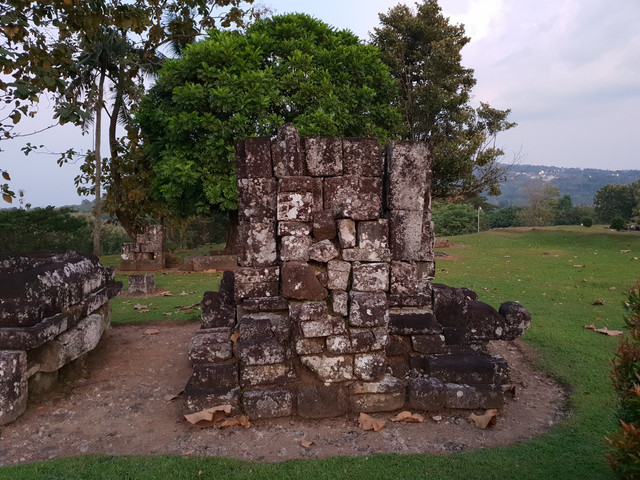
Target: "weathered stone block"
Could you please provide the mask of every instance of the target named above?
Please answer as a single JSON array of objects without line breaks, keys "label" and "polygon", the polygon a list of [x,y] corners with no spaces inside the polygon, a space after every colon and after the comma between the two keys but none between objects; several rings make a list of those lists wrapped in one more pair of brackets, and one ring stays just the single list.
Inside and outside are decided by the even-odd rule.
[{"label": "weathered stone block", "polygon": [[389,263],[366,263],[362,264],[357,262],[353,264],[353,283],[352,288],[354,291],[367,292],[386,292],[389,288]]},{"label": "weathered stone block", "polygon": [[282,297],[255,297],[247,299],[242,302],[242,307],[245,312],[271,312],[284,311],[289,309],[289,303]]},{"label": "weathered stone block", "polygon": [[304,338],[325,337],[334,334],[335,317],[327,316],[321,319],[307,321],[299,323],[300,329]]},{"label": "weathered stone block", "polygon": [[238,328],[240,336],[240,341],[251,341],[274,337],[275,324],[282,324],[284,316],[275,314],[263,313],[250,313],[242,316],[238,321]]},{"label": "weathered stone block", "polygon": [[389,306],[393,308],[394,307],[408,307],[424,309],[428,307],[430,309],[432,305],[431,296],[427,294],[421,293],[413,295],[403,295],[391,294],[388,296]]},{"label": "weathered stone block", "polygon": [[303,322],[315,320],[320,320],[326,318],[328,315],[328,308],[326,302],[306,302],[304,303],[294,303],[290,305],[289,310],[292,321],[299,322]]},{"label": "weathered stone block", "polygon": [[235,141],[235,146],[236,174],[238,179],[251,178],[267,178],[272,176],[271,141],[269,137],[254,137]]},{"label": "weathered stone block", "polygon": [[348,294],[344,291],[331,291],[331,308],[333,312],[337,315],[344,316],[348,316]]},{"label": "weathered stone block", "polygon": [[277,195],[277,221],[289,221],[308,222],[312,221],[313,217],[312,213],[314,206],[312,193],[308,192],[281,192]]},{"label": "weathered stone block", "polygon": [[275,177],[298,176],[304,174],[303,161],[299,134],[296,128],[291,124],[286,124],[278,130],[277,138],[271,141],[271,153]]},{"label": "weathered stone block", "polygon": [[445,387],[445,407],[454,409],[499,409],[503,407],[504,403],[504,396],[501,386],[475,385],[461,385],[448,383]]},{"label": "weathered stone block", "polygon": [[257,386],[273,384],[278,385],[283,385],[295,379],[295,374],[289,366],[284,364],[278,364],[274,365],[243,366],[240,370],[240,386]]},{"label": "weathered stone block", "polygon": [[476,385],[477,384],[497,384],[502,380],[508,379],[508,368],[505,361],[500,357],[490,357],[479,355],[434,355],[426,357],[427,369],[430,376],[437,378],[445,383],[466,384]]},{"label": "weathered stone block", "polygon": [[518,303],[516,302],[504,302],[499,309],[499,313],[505,320],[499,339],[506,340],[514,340],[524,334],[530,326],[531,322],[531,316],[527,309]]},{"label": "weathered stone block", "polygon": [[441,354],[447,352],[447,348],[444,335],[412,335],[411,340],[414,351],[427,354]]},{"label": "weathered stone block", "polygon": [[347,290],[349,285],[349,281],[351,270],[351,264],[348,262],[337,260],[328,261],[327,269],[328,279],[328,288],[332,290]]},{"label": "weathered stone block", "polygon": [[285,262],[294,261],[305,262],[309,260],[310,254],[310,248],[312,244],[312,240],[310,236],[285,236],[281,238],[280,253],[280,260]]},{"label": "weathered stone block", "polygon": [[345,414],[348,409],[348,388],[343,386],[311,385],[301,385],[298,390],[297,401],[298,411],[298,415],[304,418],[329,418]]},{"label": "weathered stone block", "polygon": [[[236,284],[235,290],[237,302],[239,303],[246,298],[259,297],[267,297],[271,296],[275,297],[279,295],[279,284],[276,280],[271,282],[260,282],[243,284],[241,283]],[[222,325],[211,325],[214,326],[224,326]]]},{"label": "weathered stone block", "polygon": [[25,351],[5,350],[0,350],[0,426],[15,421],[26,409],[28,397],[27,370],[27,355]]},{"label": "weathered stone block", "polygon": [[271,418],[290,416],[293,414],[293,396],[291,392],[283,389],[277,390],[255,390],[245,391],[242,395],[242,402],[245,413],[250,419]]},{"label": "weathered stone block", "polygon": [[340,355],[353,353],[350,336],[348,335],[336,335],[334,336],[328,336],[326,339],[326,347],[328,352],[332,354],[336,354]]},{"label": "weathered stone block", "polygon": [[412,344],[410,336],[398,335],[389,335],[389,342],[386,349],[386,353],[391,356],[400,355],[408,355],[412,350]]},{"label": "weathered stone block", "polygon": [[342,249],[349,248],[354,248],[357,244],[356,228],[356,224],[353,220],[349,219],[342,219],[337,221],[337,228],[340,246]]},{"label": "weathered stone block", "polygon": [[306,366],[324,383],[332,383],[345,381],[354,379],[353,370],[353,360],[352,356],[346,355],[332,355],[323,354],[319,355],[306,355],[300,357],[302,364]]},{"label": "weathered stone block", "polygon": [[345,175],[352,175],[366,177],[378,177],[382,176],[384,168],[384,159],[382,149],[377,139],[365,137],[363,138],[343,138],[343,167]]},{"label": "weathered stone block", "polygon": [[234,325],[236,317],[236,312],[235,308],[223,303],[223,296],[218,292],[205,292],[201,304],[201,316],[202,328],[232,327]]},{"label": "weathered stone block", "polygon": [[395,377],[400,378],[406,378],[409,376],[411,369],[408,357],[404,355],[397,356],[387,356],[386,362],[386,366],[387,372]]},{"label": "weathered stone block", "polygon": [[343,168],[342,138],[308,136],[304,138],[304,148],[306,155],[306,162],[307,170],[311,176],[318,177],[337,176],[342,175]]},{"label": "weathered stone block", "polygon": [[390,393],[379,393],[355,395],[350,395],[350,402],[351,410],[355,412],[387,412],[403,408],[405,403],[405,392],[404,390],[400,392]]},{"label": "weathered stone block", "polygon": [[381,249],[375,250],[356,248],[351,249],[342,249],[342,259],[351,262],[389,262],[391,259],[391,253],[389,249]]},{"label": "weathered stone block", "polygon": [[278,236],[307,236],[311,234],[312,230],[312,224],[305,222],[301,222],[286,221],[282,222],[278,222]]},{"label": "weathered stone block", "polygon": [[420,259],[420,251],[422,243],[422,212],[418,211],[405,211],[395,210],[390,212],[390,240],[392,260],[416,261]]},{"label": "weathered stone block", "polygon": [[[388,344],[389,338],[388,325],[377,327],[368,329],[373,333],[375,338],[375,342],[372,347],[372,351],[373,350],[385,349]],[[353,328],[352,331],[356,331]]]},{"label": "weathered stone block", "polygon": [[372,220],[380,218],[382,195],[382,184],[380,178],[368,177],[342,176],[326,178],[324,184],[324,201],[325,209],[332,211],[333,215],[338,218],[350,218],[354,220]]},{"label": "weathered stone block", "polygon": [[194,364],[211,363],[218,363],[229,359],[232,357],[231,328],[213,328],[209,329],[199,330],[191,339],[189,346],[188,353],[189,361]]},{"label": "weathered stone block", "polygon": [[128,292],[131,294],[148,294],[154,292],[156,287],[155,284],[155,274],[140,274],[138,275],[129,275],[128,280],[129,281]]},{"label": "weathered stone block", "polygon": [[393,210],[402,210],[423,212],[424,208],[424,201],[427,184],[427,174],[431,167],[430,155],[427,145],[421,142],[391,142],[386,149],[386,156],[388,191],[388,209]]},{"label": "weathered stone block", "polygon": [[223,272],[222,278],[219,285],[218,292],[220,296],[220,299],[223,304],[231,306],[235,306],[235,298],[234,291],[235,279],[235,275],[234,271],[227,270]]},{"label": "weathered stone block", "polygon": [[279,179],[278,187],[278,191],[281,192],[302,193],[307,192],[311,193],[313,198],[312,207],[313,212],[324,210],[323,189],[323,179],[305,176],[292,176]]},{"label": "weathered stone block", "polygon": [[237,354],[244,365],[267,365],[283,363],[286,360],[284,348],[276,338],[263,338],[265,339],[246,341],[240,340],[237,344]]},{"label": "weathered stone block", "polygon": [[237,182],[238,192],[238,214],[239,220],[245,222],[258,221],[263,223],[268,221],[272,221],[276,219],[276,205],[277,183],[275,178],[238,178]]},{"label": "weathered stone block", "polygon": [[391,261],[390,292],[391,294],[400,295],[415,295],[419,293],[418,270],[417,265],[413,262],[409,262]]},{"label": "weathered stone block", "polygon": [[330,240],[323,240],[319,242],[312,245],[309,249],[309,258],[314,261],[322,263],[326,263],[330,261],[339,257],[339,251]]},{"label": "weathered stone block", "polygon": [[238,412],[240,409],[240,387],[203,390],[194,389],[191,385],[191,379],[184,390],[184,394],[185,410],[189,413],[193,413],[198,412],[216,405],[232,405],[232,411]]},{"label": "weathered stone block", "polygon": [[420,311],[407,312],[399,311],[393,311],[390,313],[389,330],[390,334],[403,335],[431,335],[443,333],[442,325],[439,324],[433,314],[427,311],[420,312]]},{"label": "weathered stone block", "polygon": [[354,292],[350,292],[350,300],[351,304],[349,316],[349,325],[356,327],[371,327],[384,326],[388,325],[389,319],[389,314],[386,296],[384,293]]},{"label": "weathered stone block", "polygon": [[271,267],[253,268],[240,268],[235,272],[234,279],[234,286],[236,289],[238,285],[253,283],[260,283],[278,281],[280,274],[280,267],[276,266]]},{"label": "weathered stone block", "polygon": [[372,221],[358,222],[357,228],[358,238],[358,246],[362,249],[368,249],[372,250],[385,249],[389,247],[389,225],[387,219],[378,219],[380,220]]},{"label": "weathered stone block", "polygon": [[417,409],[431,412],[441,410],[444,408],[448,398],[447,389],[441,381],[433,378],[424,378],[411,378],[407,380],[408,384],[408,407],[412,409]]},{"label": "weathered stone block", "polygon": [[275,265],[277,259],[276,252],[275,222],[258,223],[248,222],[240,222],[238,228],[238,234],[240,238],[244,239],[238,257],[238,264],[241,266],[254,267]]},{"label": "weathered stone block", "polygon": [[384,353],[362,353],[354,355],[354,374],[356,378],[363,380],[370,381],[375,380],[382,376],[385,372],[385,367],[386,357]]},{"label": "weathered stone block", "polygon": [[206,390],[228,388],[233,388],[237,386],[238,382],[238,365],[234,361],[233,363],[217,364],[198,364],[194,365],[193,373],[189,383],[192,390]]},{"label": "weathered stone block", "polygon": [[295,340],[295,349],[297,354],[300,355],[319,354],[325,352],[325,337],[318,337],[316,338],[303,338]]},{"label": "weathered stone block", "polygon": [[337,235],[336,223],[333,214],[329,211],[323,210],[313,212],[313,236],[316,241],[329,240],[333,240]]},{"label": "weathered stone block", "polygon": [[328,294],[327,290],[321,285],[312,268],[307,263],[291,262],[286,262],[282,269],[282,296],[289,299],[302,300],[323,300],[327,298]]}]

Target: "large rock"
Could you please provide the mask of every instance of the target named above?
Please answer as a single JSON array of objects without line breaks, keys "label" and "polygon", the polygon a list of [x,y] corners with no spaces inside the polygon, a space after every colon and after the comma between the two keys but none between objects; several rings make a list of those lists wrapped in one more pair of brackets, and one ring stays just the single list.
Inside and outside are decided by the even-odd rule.
[{"label": "large rock", "polygon": [[377,220],[380,216],[382,205],[382,183],[380,178],[368,177],[345,176],[341,177],[329,177],[325,179],[324,188],[324,201],[325,209],[330,210],[336,218],[349,218],[355,220]]},{"label": "large rock", "polygon": [[313,270],[308,264],[300,262],[286,262],[282,269],[282,296],[288,299],[303,300],[323,300],[327,298],[328,294],[327,290],[321,285]]}]

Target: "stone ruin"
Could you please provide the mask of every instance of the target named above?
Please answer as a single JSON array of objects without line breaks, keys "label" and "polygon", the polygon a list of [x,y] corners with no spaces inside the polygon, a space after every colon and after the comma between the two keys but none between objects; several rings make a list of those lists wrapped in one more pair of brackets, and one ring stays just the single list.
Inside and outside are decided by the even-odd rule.
[{"label": "stone ruin", "polygon": [[54,387],[58,379],[59,371],[95,347],[110,323],[109,299],[117,295],[122,287],[121,283],[115,282],[113,270],[102,267],[95,256],[87,256],[71,251],[57,254],[40,254],[25,256],[0,256],[0,425],[6,424],[18,418],[26,409],[28,396],[42,394]]},{"label": "stone ruin", "polygon": [[166,244],[166,227],[159,225],[150,225],[145,228],[145,232],[136,236],[136,242],[132,243],[123,243],[121,249],[121,270],[126,271],[159,271],[164,269],[168,260]]},{"label": "stone ruin", "polygon": [[296,415],[308,418],[332,417],[349,412],[390,411],[403,408],[423,410],[498,408],[503,405],[503,387],[508,381],[508,365],[502,357],[485,354],[483,346],[488,340],[512,340],[523,334],[530,324],[530,313],[517,303],[505,302],[498,311],[477,299],[475,292],[431,283],[435,272],[433,227],[430,210],[431,156],[423,143],[391,142],[383,152],[376,138],[300,138],[296,129],[287,124],[275,138],[248,138],[236,144],[241,251],[237,270],[224,272],[218,292],[206,292],[202,302],[202,327],[192,338],[188,352],[194,371],[184,391],[188,412],[228,403],[254,419]]}]

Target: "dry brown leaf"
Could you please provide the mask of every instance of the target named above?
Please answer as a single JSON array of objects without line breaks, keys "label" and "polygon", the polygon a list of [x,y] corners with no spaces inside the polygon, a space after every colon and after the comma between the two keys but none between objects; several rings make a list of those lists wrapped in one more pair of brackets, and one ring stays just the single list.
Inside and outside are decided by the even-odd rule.
[{"label": "dry brown leaf", "polygon": [[481,429],[485,429],[489,426],[494,426],[497,422],[497,415],[498,411],[494,409],[486,410],[485,414],[481,415],[476,415],[475,413],[471,413],[468,418],[474,423],[476,427]]},{"label": "dry brown leaf", "polygon": [[231,336],[230,339],[234,344],[236,343],[240,335],[240,334],[239,330],[235,330]]},{"label": "dry brown leaf", "polygon": [[309,448],[310,446],[314,444],[314,442],[313,441],[301,440],[300,443],[301,446],[305,448]]},{"label": "dry brown leaf", "polygon": [[215,269],[206,269],[208,270],[204,270],[203,273],[217,273],[217,270]]},{"label": "dry brown leaf", "polygon": [[603,305],[605,304],[605,300],[600,299],[595,301],[591,304],[594,305]]},{"label": "dry brown leaf", "polygon": [[234,417],[229,419],[224,420],[216,426],[220,428],[230,427],[233,426],[240,425],[240,422],[238,418]]},{"label": "dry brown leaf", "polygon": [[590,325],[585,325],[584,328],[586,329],[595,330],[596,328],[594,324],[588,324]]},{"label": "dry brown leaf", "polygon": [[156,335],[160,333],[161,332],[157,329],[150,328],[145,330],[144,330],[143,334],[146,335]]},{"label": "dry brown leaf", "polygon": [[191,414],[184,415],[186,420],[194,425],[204,421],[209,422],[214,420],[215,413],[219,412],[223,412],[227,414],[231,413],[232,405],[219,405]]},{"label": "dry brown leaf", "polygon": [[424,416],[417,414],[413,414],[408,411],[401,412],[390,420],[393,422],[417,423],[422,423],[424,420]]},{"label": "dry brown leaf", "polygon": [[162,293],[162,296],[168,297],[172,297],[174,295],[171,292],[167,291],[166,291]]},{"label": "dry brown leaf", "polygon": [[144,310],[139,310],[139,314],[140,313],[142,314],[149,313],[149,309],[142,309]]},{"label": "dry brown leaf", "polygon": [[245,415],[243,415],[239,417],[240,423],[240,425],[246,428],[250,428],[251,426],[251,424],[249,420],[249,417]]},{"label": "dry brown leaf", "polygon": [[607,327],[604,327],[600,329],[595,329],[595,332],[603,334],[610,336],[618,336],[623,334],[623,332],[618,330],[608,330]]},{"label": "dry brown leaf", "polygon": [[572,266],[575,268],[585,268],[585,265],[580,264],[576,264]]},{"label": "dry brown leaf", "polygon": [[621,253],[629,253],[632,251],[628,249],[623,249],[625,250],[620,250]]},{"label": "dry brown leaf", "polygon": [[633,260],[636,261],[640,258],[637,257],[632,257]]},{"label": "dry brown leaf", "polygon": [[137,304],[133,306],[134,311],[135,310],[141,310],[146,309],[149,307],[146,305]]},{"label": "dry brown leaf", "polygon": [[380,431],[381,429],[385,427],[386,423],[385,421],[371,417],[365,413],[360,413],[359,420],[358,420],[360,428],[365,431],[372,430],[376,432]]},{"label": "dry brown leaf", "polygon": [[174,400],[179,399],[183,393],[182,391],[177,394],[168,394],[164,396],[164,400],[167,402],[170,402]]}]

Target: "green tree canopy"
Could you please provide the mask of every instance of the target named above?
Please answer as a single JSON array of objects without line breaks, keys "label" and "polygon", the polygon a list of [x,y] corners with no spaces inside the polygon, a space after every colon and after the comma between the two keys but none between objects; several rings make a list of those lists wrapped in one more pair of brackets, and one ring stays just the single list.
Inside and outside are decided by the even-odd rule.
[{"label": "green tree canopy", "polygon": [[452,25],[443,14],[436,0],[425,0],[413,10],[405,5],[399,5],[380,15],[381,26],[375,29],[372,38],[373,43],[380,48],[383,60],[389,67],[399,86],[401,96],[398,106],[404,117],[402,136],[407,139],[428,142],[434,154],[433,174],[433,196],[438,197],[472,197],[486,190],[493,195],[499,194],[499,186],[504,176],[503,169],[496,163],[505,153],[496,144],[496,135],[500,132],[512,128],[517,124],[507,121],[510,110],[498,110],[483,102],[477,110],[470,106],[470,93],[476,82],[472,70],[461,65],[461,50],[469,41],[462,25]]},{"label": "green tree canopy", "polygon": [[305,14],[290,14],[260,20],[247,29],[245,34],[228,31],[212,31],[208,38],[185,48],[183,58],[167,61],[160,71],[158,80],[143,103],[138,117],[149,144],[148,157],[156,178],[153,187],[156,195],[172,207],[181,216],[218,210],[235,210],[237,203],[234,151],[234,140],[251,136],[272,136],[283,123],[293,123],[302,135],[367,136],[388,140],[397,129],[400,117],[393,106],[396,95],[396,86],[376,47],[362,44],[350,31],[339,31]]},{"label": "green tree canopy", "polygon": [[620,217],[626,220],[630,219],[635,215],[640,213],[640,180],[634,183],[629,185],[610,184],[603,187],[595,194],[594,201],[595,213],[600,221],[607,223],[616,217]]}]

